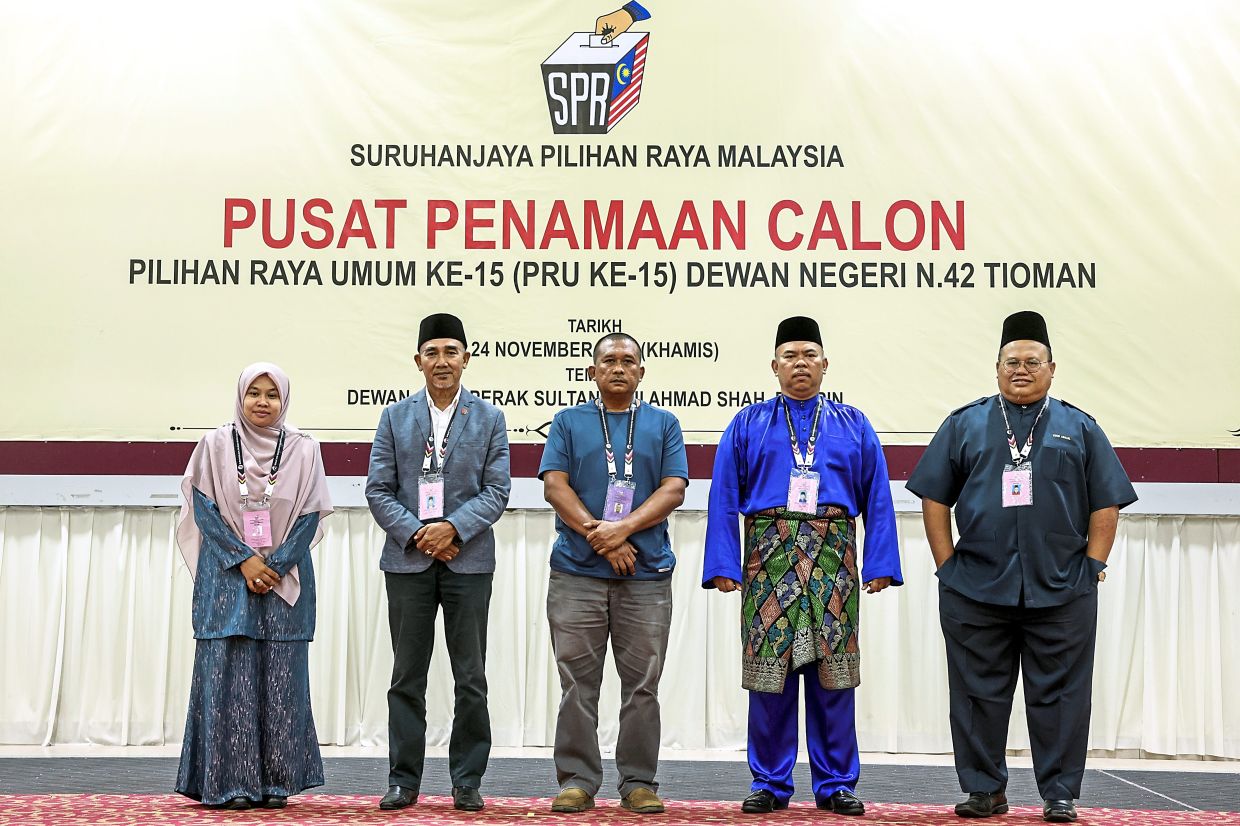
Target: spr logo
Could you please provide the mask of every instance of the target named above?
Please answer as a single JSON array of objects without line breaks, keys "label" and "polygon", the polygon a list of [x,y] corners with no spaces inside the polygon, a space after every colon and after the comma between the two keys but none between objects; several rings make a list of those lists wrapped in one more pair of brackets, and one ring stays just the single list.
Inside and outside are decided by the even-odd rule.
[{"label": "spr logo", "polygon": [[[649,42],[649,32],[628,32],[626,23],[648,18],[648,13],[634,2],[615,13],[599,18],[596,33],[574,32],[541,64],[544,86],[553,131],[557,134],[605,134],[638,105]],[[614,20],[620,18],[625,29],[617,30]]]}]

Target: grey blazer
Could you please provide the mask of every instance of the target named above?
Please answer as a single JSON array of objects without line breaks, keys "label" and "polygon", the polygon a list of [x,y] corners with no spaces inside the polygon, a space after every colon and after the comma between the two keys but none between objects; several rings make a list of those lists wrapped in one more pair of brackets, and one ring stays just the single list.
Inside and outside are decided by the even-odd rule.
[{"label": "grey blazer", "polygon": [[[492,573],[495,568],[495,543],[492,526],[503,515],[511,490],[509,448],[504,415],[499,409],[462,388],[442,468],[445,477],[444,516],[453,524],[463,543],[459,555],[447,565],[456,573]],[[396,573],[414,573],[428,569],[433,559],[415,549],[407,550],[411,538],[423,524],[417,517],[418,485],[430,421],[425,389],[383,410],[371,449],[366,495],[372,515],[387,535],[380,562],[380,570]]]}]

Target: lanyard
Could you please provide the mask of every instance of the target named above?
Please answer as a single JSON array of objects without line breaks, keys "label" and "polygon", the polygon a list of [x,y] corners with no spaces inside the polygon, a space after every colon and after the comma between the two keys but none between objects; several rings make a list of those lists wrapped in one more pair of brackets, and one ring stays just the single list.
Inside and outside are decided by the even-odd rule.
[{"label": "lanyard", "polygon": [[[625,479],[632,479],[633,473],[633,436],[639,401],[635,398],[629,407],[630,415],[624,461]],[[615,479],[618,475],[616,463],[603,403],[601,399],[595,401],[600,414],[605,445],[605,452],[610,478]]]},{"label": "lanyard", "polygon": [[1008,445],[1011,453],[1013,464],[1018,467],[1028,458],[1033,445],[1034,435],[1038,422],[1048,407],[1050,399],[1048,395],[1036,417],[1025,444],[1022,450],[1018,451],[1016,445],[1016,439],[1009,422],[1004,399],[1000,396],[999,398],[1005,424]]},{"label": "lanyard", "polygon": [[[266,504],[274,490],[285,442],[285,430],[281,428],[278,435],[276,446],[268,476],[262,503]],[[241,499],[243,506],[248,502],[249,494],[240,437],[234,424],[232,432],[232,438],[237,466],[238,481]]]},{"label": "lanyard", "polygon": [[[427,440],[424,449],[424,459],[422,470],[424,475],[432,471],[432,463],[435,453],[434,441],[435,423],[435,416],[428,412],[430,423]],[[452,428],[455,423],[457,409],[459,409],[459,400],[455,409],[444,432],[443,438],[438,451],[438,460],[435,464],[436,469],[442,470],[446,455],[448,442]]]},{"label": "lanyard", "polygon": [[783,402],[786,421],[789,433],[794,460],[801,469],[808,469],[813,465],[821,411],[823,406],[823,397],[820,393],[817,398],[817,404],[811,425],[806,454],[801,454],[799,442],[790,412],[790,406],[785,398],[781,395]]}]

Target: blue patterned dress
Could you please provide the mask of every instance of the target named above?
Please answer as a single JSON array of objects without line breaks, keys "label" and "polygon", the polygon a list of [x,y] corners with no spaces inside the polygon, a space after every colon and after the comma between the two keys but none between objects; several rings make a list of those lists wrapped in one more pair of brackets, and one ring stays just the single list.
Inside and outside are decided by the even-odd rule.
[{"label": "blue patterned dress", "polygon": [[315,580],[309,552],[320,518],[316,512],[298,517],[286,539],[265,561],[282,576],[298,565],[301,593],[293,607],[274,593],[254,594],[247,587],[239,565],[255,553],[225,524],[215,503],[195,488],[193,502],[195,521],[201,533],[200,555],[194,585],[192,616],[197,643],[188,712],[176,792],[211,806],[240,797],[259,804],[266,796],[286,797],[323,784],[322,762],[311,710],[308,669],[308,644],[315,630]]}]

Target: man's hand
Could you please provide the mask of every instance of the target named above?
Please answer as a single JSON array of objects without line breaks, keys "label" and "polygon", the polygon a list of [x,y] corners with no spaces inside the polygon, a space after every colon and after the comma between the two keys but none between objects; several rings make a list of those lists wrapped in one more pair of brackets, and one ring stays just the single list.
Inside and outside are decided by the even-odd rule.
[{"label": "man's hand", "polygon": [[614,552],[627,542],[630,534],[621,522],[609,522],[597,520],[591,520],[584,523],[584,526],[588,532],[586,537],[592,548],[599,554],[604,555]]},{"label": "man's hand", "polygon": [[258,594],[265,594],[278,584],[281,577],[277,572],[267,566],[262,557],[255,555],[241,563],[240,569],[245,579],[247,588],[252,592]]},{"label": "man's hand", "polygon": [[454,542],[458,535],[454,526],[448,520],[424,525],[415,533],[414,538],[417,549],[437,560],[448,562],[455,558],[459,553],[460,549]]},{"label": "man's hand", "polygon": [[877,593],[890,586],[892,581],[892,577],[877,578],[865,583],[863,587],[867,593]]},{"label": "man's hand", "polygon": [[617,575],[626,576],[635,574],[635,564],[637,549],[628,541],[622,543],[621,547],[617,550],[601,554],[609,563]]},{"label": "man's hand", "polygon": [[739,590],[741,586],[740,582],[721,576],[717,576],[712,579],[712,583],[717,590],[721,592],[730,592]]},{"label": "man's hand", "polygon": [[628,30],[634,22],[633,16],[623,8],[596,19],[595,35],[603,35],[603,43],[608,44],[618,36]]}]

